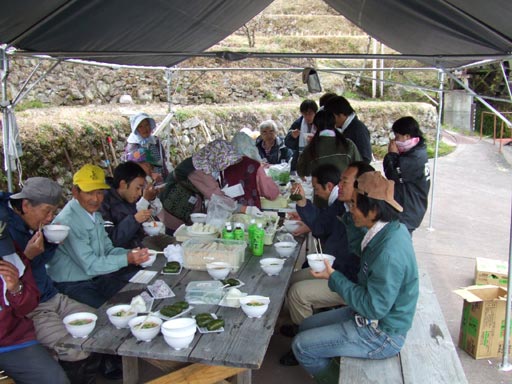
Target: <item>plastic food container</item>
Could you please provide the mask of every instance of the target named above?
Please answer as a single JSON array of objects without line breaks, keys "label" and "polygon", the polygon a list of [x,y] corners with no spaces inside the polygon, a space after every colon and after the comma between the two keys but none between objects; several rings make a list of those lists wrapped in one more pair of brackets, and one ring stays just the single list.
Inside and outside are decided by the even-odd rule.
[{"label": "plastic food container", "polygon": [[206,264],[213,262],[225,262],[231,265],[234,271],[237,271],[245,259],[245,250],[247,245],[245,241],[239,240],[215,239],[216,240],[196,238],[193,238],[185,241],[182,246],[184,254],[183,262],[184,268],[207,271]]},{"label": "plastic food container", "polygon": [[220,302],[224,295],[224,285],[219,281],[192,281],[187,284],[185,299],[188,303],[193,304],[212,304],[216,305]]}]

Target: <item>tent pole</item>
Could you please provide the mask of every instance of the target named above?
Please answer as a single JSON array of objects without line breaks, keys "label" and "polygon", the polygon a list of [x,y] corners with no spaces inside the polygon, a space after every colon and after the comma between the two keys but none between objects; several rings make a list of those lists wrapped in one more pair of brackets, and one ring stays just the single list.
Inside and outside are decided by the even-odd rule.
[{"label": "tent pole", "polygon": [[511,318],[512,314],[511,303],[511,297],[510,293],[512,289],[511,271],[512,261],[512,200],[511,202],[511,221],[510,225],[509,246],[509,258],[508,263],[509,267],[507,288],[507,292],[510,292],[507,296],[507,302],[505,320],[505,333],[504,338],[503,357],[501,365],[499,370],[506,371],[512,371],[512,365],[509,361],[509,352],[510,326]]},{"label": "tent pole", "polygon": [[441,125],[442,114],[444,101],[444,88],[445,74],[444,70],[440,72],[440,80],[438,95],[439,93],[438,115],[436,133],[436,139],[434,160],[432,176],[431,181],[432,181],[431,188],[431,199],[428,230],[432,231],[435,229],[432,227],[434,208],[434,193],[435,185],[437,170],[437,163],[439,148]]},{"label": "tent pole", "polygon": [[7,186],[9,192],[13,192],[11,162],[9,156],[9,146],[10,118],[7,109],[10,105],[7,93],[7,81],[9,69],[9,64],[5,45],[0,47],[1,61],[1,72],[2,94],[1,106],[3,117],[3,125],[2,127],[3,133],[4,170],[5,168],[7,175]]}]

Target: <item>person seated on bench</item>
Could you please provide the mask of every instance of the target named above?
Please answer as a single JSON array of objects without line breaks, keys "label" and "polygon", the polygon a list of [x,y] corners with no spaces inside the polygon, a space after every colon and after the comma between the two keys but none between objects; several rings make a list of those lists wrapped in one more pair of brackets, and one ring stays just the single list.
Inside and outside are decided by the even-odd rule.
[{"label": "person seated on bench", "polygon": [[[316,314],[304,320],[299,327],[299,331],[292,344],[292,349],[298,361],[314,378],[318,383],[339,383],[339,364],[334,358],[339,356],[372,359],[384,359],[398,354],[404,344],[407,332],[411,328],[419,292],[418,270],[411,238],[406,227],[397,220],[402,207],[394,200],[394,182],[386,179],[380,172],[366,172],[357,179],[350,205],[350,215],[343,216],[351,246],[355,244],[352,240],[358,239],[359,246],[352,249],[361,255],[361,265],[357,283],[352,282],[340,272],[336,271],[325,261],[326,270],[312,274],[318,278],[328,279],[329,288],[339,294],[348,306],[342,308]],[[363,237],[354,231],[356,227],[369,229]]]},{"label": "person seated on bench", "polygon": [[70,226],[69,234],[57,249],[54,256],[48,263],[47,270],[57,289],[62,293],[78,301],[89,305],[94,308],[98,308],[120,290],[139,269],[138,265],[148,260],[150,254],[146,248],[127,249],[114,246],[105,229],[105,224],[99,210],[104,199],[104,190],[111,188],[105,181],[105,173],[100,167],[90,164],[86,164],[73,175],[73,185],[72,189],[73,199],[68,202],[52,223]]},{"label": "person seated on bench", "polygon": [[[316,207],[311,201],[304,199],[297,201],[297,211],[306,224],[311,228],[313,235],[319,238],[322,243],[323,251],[336,257],[332,268],[341,272],[352,281],[356,282],[359,269],[359,257],[350,251],[345,228],[340,219],[344,214],[348,214],[348,207],[354,188],[355,179],[366,172],[376,171],[372,166],[362,161],[350,163],[340,178],[340,172],[333,164],[320,165],[312,174],[316,194],[330,203],[328,208],[323,209]],[[322,279],[315,279],[311,274],[306,261],[304,268],[293,273],[286,299],[287,304],[293,324],[286,324],[280,327],[280,333],[286,336],[294,337],[302,321],[313,314],[314,309],[339,306],[345,304],[339,294],[330,290],[326,281]],[[280,364],[287,366],[294,366],[299,364],[291,350],[280,358]],[[299,186],[299,193],[304,196],[302,188]]]}]

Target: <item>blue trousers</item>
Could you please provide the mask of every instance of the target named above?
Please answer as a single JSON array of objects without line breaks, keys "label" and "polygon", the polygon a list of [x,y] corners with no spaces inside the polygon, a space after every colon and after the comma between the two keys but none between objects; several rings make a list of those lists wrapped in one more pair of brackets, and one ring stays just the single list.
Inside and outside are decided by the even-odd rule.
[{"label": "blue trousers", "polygon": [[59,291],[77,301],[88,305],[94,308],[98,308],[116,294],[140,268],[133,266],[129,266],[112,273],[101,275],[89,280],[73,282],[56,282],[55,285]]},{"label": "blue trousers", "polygon": [[354,319],[354,311],[348,307],[338,309],[320,313],[307,318],[300,325],[299,332],[293,340],[292,347],[295,356],[299,362],[311,375],[315,375],[325,370],[333,357],[351,357],[371,359],[384,359],[398,354],[405,341],[405,335],[388,335],[379,329],[371,326],[358,327]]},{"label": "blue trousers", "polygon": [[0,368],[18,384],[69,384],[68,378],[58,362],[54,360],[45,348],[40,344],[36,344],[31,346],[3,353],[0,353]]}]

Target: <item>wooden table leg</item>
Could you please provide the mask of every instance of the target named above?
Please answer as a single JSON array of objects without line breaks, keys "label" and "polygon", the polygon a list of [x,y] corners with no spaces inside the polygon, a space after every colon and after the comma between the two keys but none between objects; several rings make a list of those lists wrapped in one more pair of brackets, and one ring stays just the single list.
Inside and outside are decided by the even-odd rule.
[{"label": "wooden table leg", "polygon": [[231,381],[232,384],[251,384],[252,378],[252,370],[248,369],[235,375]]},{"label": "wooden table leg", "polygon": [[129,356],[122,356],[123,376],[123,384],[137,384],[139,379],[138,364],[138,358]]}]

